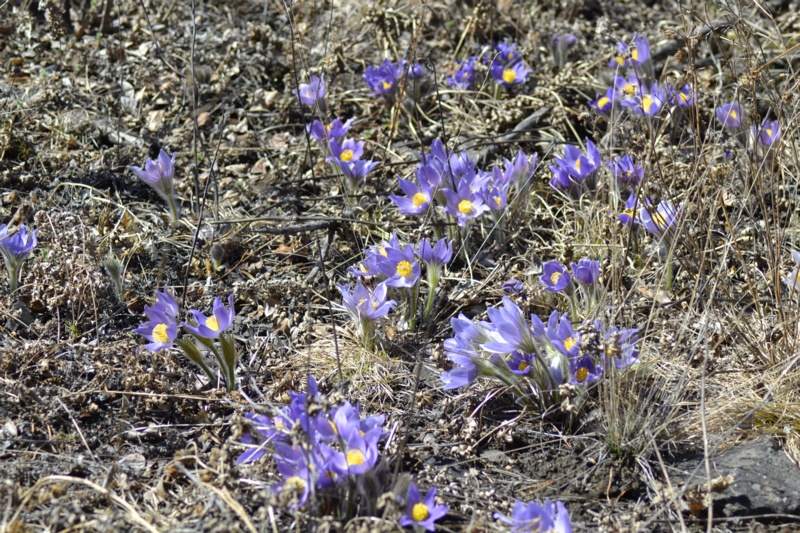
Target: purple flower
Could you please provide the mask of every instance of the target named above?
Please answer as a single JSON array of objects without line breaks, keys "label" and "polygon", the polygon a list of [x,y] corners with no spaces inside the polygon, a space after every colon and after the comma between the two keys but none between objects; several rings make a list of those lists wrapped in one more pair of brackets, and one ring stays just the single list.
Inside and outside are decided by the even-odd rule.
[{"label": "purple flower", "polygon": [[676,90],[667,85],[670,103],[679,107],[685,109],[693,105],[694,101],[694,95],[690,85],[686,84],[683,88]]},{"label": "purple flower", "polygon": [[609,62],[609,68],[616,69],[626,67],[631,65],[640,66],[650,59],[650,49],[648,40],[643,36],[633,33],[633,42],[630,46],[622,42],[618,42],[616,46],[616,54]]},{"label": "purple flower", "polygon": [[472,180],[466,176],[460,180],[456,193],[449,189],[442,189],[447,201],[445,209],[452,216],[456,218],[459,226],[465,226],[474,219],[478,218],[490,208],[485,204],[483,198],[477,191],[473,191]]},{"label": "purple flower", "polygon": [[587,138],[586,141],[587,151],[585,155],[577,146],[571,145],[566,146],[563,158],[555,157],[556,161],[559,166],[566,170],[573,179],[580,182],[585,181],[594,177],[600,167],[602,160],[598,150],[593,142]]},{"label": "purple flower", "polygon": [[582,258],[576,263],[571,263],[574,279],[585,286],[593,285],[599,279],[600,271],[599,267],[600,267],[599,261],[586,258]]},{"label": "purple flower", "polygon": [[360,160],[363,155],[365,141],[358,141],[358,142],[351,138],[347,138],[340,144],[336,139],[330,139],[329,147],[333,156],[326,159],[329,162],[335,162],[339,161],[344,162],[351,162]]},{"label": "purple flower", "polygon": [[433,192],[428,182],[422,181],[420,187],[410,180],[398,179],[400,187],[407,196],[389,195],[389,199],[398,207],[401,214],[412,215],[421,215],[427,210],[433,198]]},{"label": "purple flower", "polygon": [[373,95],[377,97],[389,97],[392,93],[398,80],[399,74],[402,69],[402,59],[399,63],[399,68],[387,59],[379,67],[368,66],[363,77]]},{"label": "purple flower", "polygon": [[310,106],[314,106],[318,102],[323,103],[326,93],[326,88],[323,74],[322,78],[312,75],[308,84],[300,84],[298,89],[293,92],[300,98],[301,103]]},{"label": "purple flower", "polygon": [[653,209],[651,205],[645,205],[639,208],[639,216],[641,223],[645,229],[657,237],[661,236],[674,226],[680,212],[681,206],[675,207],[672,202],[667,200],[659,203],[657,209]]},{"label": "purple flower", "polygon": [[[618,218],[623,225],[628,226],[634,222],[639,223],[638,209],[640,202],[638,201],[636,193],[631,193],[626,202],[624,211],[618,214]],[[645,203],[649,206],[650,204],[649,200]]]},{"label": "purple flower", "polygon": [[502,284],[503,291],[507,294],[516,294],[521,293],[524,289],[524,285],[520,281],[515,278],[511,278]]},{"label": "purple flower", "polygon": [[416,261],[413,249],[411,245],[407,245],[401,250],[391,248],[386,250],[386,259],[380,262],[378,266],[382,274],[387,275],[386,285],[393,287],[414,287],[418,281],[420,276],[420,267],[418,262]]},{"label": "purple flower", "polygon": [[341,143],[340,139],[346,135],[354,119],[350,119],[343,123],[338,117],[329,124],[325,125],[320,120],[316,120],[310,125],[306,127],[311,137],[324,144],[328,145],[329,140],[335,140]]},{"label": "purple flower", "polygon": [[566,267],[562,264],[556,261],[549,261],[543,264],[543,273],[540,277],[540,281],[544,284],[546,290],[553,292],[560,292],[567,288],[570,283],[571,279]]},{"label": "purple flower", "polygon": [[479,357],[470,346],[460,339],[447,339],[444,344],[447,358],[457,365],[453,369],[442,374],[440,378],[444,385],[444,390],[450,390],[462,387],[471,383],[477,379],[478,373],[478,368],[473,358]]},{"label": "purple flower", "polygon": [[450,86],[455,86],[463,90],[467,90],[471,88],[475,80],[475,76],[474,65],[476,60],[476,56],[471,56],[460,64],[458,68],[454,73],[453,76],[446,79],[446,83]]},{"label": "purple flower", "polygon": [[[154,309],[171,318],[177,321],[179,313],[179,307],[176,301],[169,293],[165,287],[164,291],[155,291],[156,299],[153,308]],[[145,306],[145,312],[147,312],[147,306]]]},{"label": "purple flower", "polygon": [[176,152],[170,157],[162,148],[156,162],[147,158],[144,170],[139,167],[133,166],[127,166],[141,179],[152,188],[168,203],[173,221],[177,221],[179,216],[179,212],[174,189],[174,165],[176,156]]},{"label": "purple flower", "polygon": [[360,431],[352,431],[347,438],[346,443],[347,452],[345,452],[346,464],[345,468],[339,472],[343,475],[360,475],[372,469],[376,463],[379,457],[377,443],[381,436],[382,432],[380,428],[375,428],[362,435]]},{"label": "purple flower", "polygon": [[505,65],[496,62],[491,67],[490,72],[495,81],[504,86],[510,86],[516,84],[525,82],[527,77],[527,76],[532,70],[527,68],[523,62],[520,61],[510,65]]},{"label": "purple flower", "polygon": [[408,80],[414,80],[419,79],[428,75],[424,67],[419,63],[412,63],[408,70]]},{"label": "purple flower", "polygon": [[638,332],[636,328],[619,328],[611,325],[607,330],[598,319],[594,324],[595,329],[603,334],[604,338],[604,351],[606,367],[613,365],[616,369],[621,370],[633,365],[638,364],[639,351],[636,347]]},{"label": "purple flower", "polygon": [[751,136],[755,144],[760,144],[764,146],[769,146],[779,139],[781,131],[779,122],[776,120],[771,122],[767,120],[760,126],[751,126]]},{"label": "purple flower", "polygon": [[615,76],[614,81],[614,93],[616,99],[620,99],[622,106],[627,107],[635,105],[643,89],[643,84],[634,72],[630,72],[627,79],[621,76]]},{"label": "purple flower", "polygon": [[578,355],[580,344],[579,336],[566,314],[559,316],[558,311],[553,311],[549,317],[545,332],[548,339],[561,353],[570,357],[574,357]]},{"label": "purple flower", "polygon": [[621,187],[634,187],[643,179],[644,169],[640,163],[635,163],[629,155],[620,157],[615,156],[610,163],[612,173]]},{"label": "purple flower", "polygon": [[[267,416],[251,413],[247,413],[243,416],[250,421],[251,427],[251,431],[242,435],[239,442],[248,446],[247,450],[237,457],[235,461],[236,464],[250,463],[256,461],[262,457],[266,453],[265,445],[275,438],[280,431]],[[276,423],[281,419],[276,417]],[[256,440],[254,443],[254,436]]]},{"label": "purple flower", "polygon": [[342,304],[348,312],[355,322],[359,322],[365,320],[373,321],[386,315],[392,309],[396,306],[395,300],[387,300],[387,287],[385,283],[379,283],[372,292],[362,284],[359,278],[353,293],[350,293],[349,287],[345,285],[337,285],[343,297]]},{"label": "purple flower", "polygon": [[614,87],[609,87],[605,94],[598,95],[596,99],[588,102],[591,108],[603,113],[608,114],[611,112],[616,96],[616,92]]},{"label": "purple flower", "polygon": [[189,311],[194,317],[197,325],[192,325],[185,322],[181,324],[189,332],[199,338],[212,339],[219,338],[220,334],[229,328],[233,323],[235,315],[234,306],[234,295],[230,294],[228,300],[228,306],[227,310],[219,297],[215,298],[212,309],[213,311],[212,315],[207,317],[203,314],[196,310]]},{"label": "purple flower", "polygon": [[159,310],[146,307],[146,313],[148,316],[149,320],[138,327],[134,332],[144,337],[150,342],[144,346],[149,350],[155,352],[171,347],[178,333],[178,326],[176,321],[172,318],[165,315]]},{"label": "purple flower", "polygon": [[661,88],[657,82],[653,82],[648,90],[642,90],[641,96],[627,99],[622,102],[623,107],[627,107],[636,114],[642,116],[654,116],[660,111],[667,99],[667,93]]},{"label": "purple flower", "polygon": [[435,527],[434,522],[445,516],[449,509],[447,505],[435,505],[436,487],[429,489],[424,498],[422,496],[416,484],[412,482],[409,486],[406,501],[406,509],[404,514],[400,519],[399,524],[403,527],[413,526],[423,528],[427,531],[435,531]]},{"label": "purple flower", "polygon": [[277,453],[275,457],[277,467],[280,473],[283,477],[284,481],[274,485],[272,489],[281,494],[289,493],[296,497],[291,507],[298,508],[303,506],[307,500],[310,493],[310,489],[312,482],[310,474],[316,468],[306,460],[307,455],[301,451],[291,457],[297,461],[291,461]]},{"label": "purple flower", "polygon": [[511,372],[518,375],[525,375],[529,374],[534,363],[534,358],[532,354],[515,351],[511,354],[511,359],[507,363]]},{"label": "purple flower", "polygon": [[493,60],[492,64],[509,65],[513,65],[521,60],[521,53],[517,48],[517,43],[513,42],[501,42],[494,46],[497,53]]},{"label": "purple flower", "polygon": [[16,233],[9,237],[8,226],[5,224],[0,224],[0,255],[2,255],[9,277],[10,287],[12,292],[17,290],[21,271],[20,268],[22,263],[37,245],[38,241],[36,236],[38,229],[29,232],[25,225],[21,225]]},{"label": "purple flower", "polygon": [[519,307],[510,298],[503,296],[501,308],[488,308],[487,313],[494,329],[490,334],[491,340],[483,343],[482,348],[488,351],[498,353],[510,353],[514,351],[521,351],[527,353],[536,353],[541,343],[540,338],[544,333],[543,328],[539,328],[534,324],[529,323]]},{"label": "purple flower", "polygon": [[504,158],[505,169],[502,180],[506,183],[516,183],[518,193],[525,186],[532,176],[537,166],[538,153],[533,153],[529,158],[521,149],[516,155],[512,162]]},{"label": "purple flower", "polygon": [[543,505],[533,502],[526,503],[516,500],[510,518],[500,513],[494,513],[494,519],[511,526],[511,533],[532,533],[536,532],[547,533],[572,533],[571,523],[567,509],[561,502],[552,503],[547,499]]},{"label": "purple flower", "polygon": [[432,247],[427,238],[421,238],[418,248],[418,254],[421,260],[428,265],[434,265],[440,267],[449,263],[452,257],[453,247],[453,242],[445,239],[441,239]]},{"label": "purple flower", "polygon": [[364,180],[368,174],[378,166],[379,162],[370,160],[360,160],[348,162],[336,159],[334,162],[349,182],[351,189],[358,183]]},{"label": "purple flower", "polygon": [[551,165],[550,168],[552,175],[549,183],[552,188],[562,191],[572,191],[577,192],[579,183],[571,177],[570,173],[566,168],[556,165]]},{"label": "purple flower", "polygon": [[596,365],[589,356],[570,358],[570,373],[571,377],[570,382],[580,385],[586,384],[597,380],[602,375],[603,371],[602,366]]},{"label": "purple flower", "polygon": [[[501,211],[506,207],[508,190],[510,184],[507,183],[502,185],[489,185],[483,189],[482,194],[486,203],[492,211]],[[501,172],[499,168],[495,167],[494,169],[495,173],[500,174]]]},{"label": "purple flower", "polygon": [[728,129],[735,129],[739,127],[744,117],[744,114],[742,108],[738,102],[731,102],[718,107],[715,112],[717,118],[724,127]]}]

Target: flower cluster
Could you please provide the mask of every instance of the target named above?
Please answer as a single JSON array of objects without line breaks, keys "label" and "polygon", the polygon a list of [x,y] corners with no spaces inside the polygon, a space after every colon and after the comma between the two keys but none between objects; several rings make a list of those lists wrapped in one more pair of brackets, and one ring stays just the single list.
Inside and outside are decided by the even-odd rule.
[{"label": "flower cluster", "polygon": [[570,518],[567,510],[563,503],[559,502],[553,503],[547,499],[543,505],[533,502],[524,503],[516,499],[511,517],[498,513],[493,514],[495,519],[509,526],[512,533],[572,533],[572,528]]},{"label": "flower cluster", "polygon": [[12,293],[17,290],[19,283],[22,262],[27,258],[38,243],[36,236],[37,230],[29,231],[25,225],[21,225],[16,233],[9,235],[9,227],[5,224],[0,224],[0,255],[2,255],[9,278],[10,289]]},{"label": "flower cluster", "polygon": [[[449,263],[452,257],[453,247],[452,241],[441,239],[434,246],[425,238],[421,239],[416,249],[409,244],[401,245],[396,233],[392,233],[390,239],[370,248],[366,251],[364,260],[357,266],[348,269],[357,279],[356,289],[351,293],[348,286],[340,284],[339,289],[343,297],[343,305],[357,325],[359,334],[365,347],[372,349],[374,341],[374,320],[384,316],[397,305],[394,300],[386,300],[390,291],[399,298],[403,297],[406,303],[406,318],[410,328],[414,327],[421,276],[421,264],[425,266],[427,276],[428,296],[424,318],[428,320],[443,267]],[[371,292],[362,282],[360,278],[371,278],[379,281]]]},{"label": "flower cluster", "polygon": [[167,202],[173,222],[177,222],[180,215],[180,208],[178,199],[176,197],[174,185],[174,165],[177,153],[173,153],[171,158],[167,152],[161,149],[157,160],[146,159],[145,169],[135,166],[128,166],[136,175],[152,188]]},{"label": "flower cluster", "polygon": [[[189,310],[193,318],[190,323],[179,321],[179,305],[166,289],[155,293],[156,300],[152,306],[146,305],[144,310],[148,320],[137,327],[134,331],[150,342],[144,347],[152,351],[171,349],[176,343],[186,356],[201,368],[213,384],[217,379],[217,373],[211,369],[201,351],[201,346],[212,354],[218,366],[228,391],[235,389],[235,372],[237,361],[237,354],[232,335],[227,331],[233,323],[235,317],[233,299],[233,294],[229,295],[227,308],[218,297],[213,301],[212,315],[207,316],[196,310]],[[183,329],[192,336],[178,339],[179,328]]]},{"label": "flower cluster", "polygon": [[344,122],[338,117],[326,124],[318,119],[307,125],[306,129],[310,136],[319,142],[330,154],[325,160],[338,168],[345,178],[348,190],[353,191],[363,182],[367,175],[378,166],[378,162],[372,160],[364,159],[364,148],[365,142],[346,137],[353,122],[352,118]]},{"label": "flower cluster", "polygon": [[489,172],[478,169],[466,151],[456,153],[447,151],[439,139],[432,141],[429,154],[421,154],[421,160],[415,171],[416,181],[399,179],[399,186],[406,196],[390,195],[390,199],[399,209],[400,213],[413,216],[425,216],[430,208],[438,203],[445,214],[462,227],[466,227],[487,213],[494,213],[498,223],[502,221],[502,213],[511,198],[525,190],[536,167],[537,153],[529,157],[523,152],[518,152],[513,161],[504,160],[504,167],[495,167]]},{"label": "flower cluster", "polygon": [[358,407],[346,402],[336,407],[320,394],[315,378],[308,376],[308,393],[289,393],[290,403],[271,416],[249,413],[244,416],[249,421],[250,429],[240,440],[249,448],[236,459],[237,464],[251,463],[263,457],[269,446],[283,480],[273,487],[275,491],[293,501],[293,508],[303,507],[313,489],[320,497],[320,492],[331,487],[347,486],[346,481],[369,472],[377,464],[380,454],[377,444],[384,435],[384,414],[362,418]]},{"label": "flower cluster", "polygon": [[599,321],[586,325],[601,337],[605,346],[604,350],[582,349],[581,336],[566,315],[553,310],[546,324],[535,315],[526,318],[521,309],[508,297],[504,297],[501,307],[487,309],[488,321],[472,321],[462,314],[450,320],[455,336],[444,341],[445,355],[457,366],[441,376],[446,389],[455,389],[469,384],[480,376],[496,379],[508,386],[524,402],[544,409],[560,401],[559,388],[562,384],[586,385],[602,377],[606,368],[624,369],[638,361],[638,351],[636,347],[636,329],[605,328]]}]

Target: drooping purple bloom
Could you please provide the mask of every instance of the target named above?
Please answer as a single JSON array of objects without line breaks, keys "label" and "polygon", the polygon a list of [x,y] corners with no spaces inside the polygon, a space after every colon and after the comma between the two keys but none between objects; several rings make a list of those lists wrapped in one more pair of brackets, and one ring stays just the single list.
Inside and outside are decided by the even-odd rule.
[{"label": "drooping purple bloom", "polygon": [[594,177],[601,165],[602,161],[601,156],[595,145],[588,137],[586,140],[587,151],[585,155],[578,146],[570,145],[565,146],[564,158],[555,157],[556,161],[559,166],[566,170],[573,179],[579,182],[590,180]]},{"label": "drooping purple bloom", "polygon": [[474,67],[477,57],[475,56],[470,56],[469,58],[461,63],[458,68],[453,74],[453,76],[446,79],[446,83],[450,86],[455,86],[463,90],[469,90],[473,86],[475,79],[475,72]]},{"label": "drooping purple bloom", "polygon": [[173,153],[171,157],[162,148],[156,161],[148,159],[146,161],[144,170],[136,166],[128,166],[136,175],[152,188],[168,203],[173,221],[177,221],[179,216],[179,211],[174,188],[174,165],[177,153]]},{"label": "drooping purple bloom", "polygon": [[453,241],[447,241],[447,239],[441,239],[432,247],[427,238],[421,238],[418,248],[418,254],[421,260],[428,265],[435,265],[439,267],[443,266],[451,261],[453,249]]},{"label": "drooping purple bloom", "polygon": [[37,245],[38,241],[36,236],[38,229],[30,231],[23,223],[15,234],[9,236],[8,226],[5,224],[0,224],[0,255],[2,255],[9,278],[10,287],[12,292],[17,291],[21,270],[21,266],[23,262]]},{"label": "drooping purple bloom", "polygon": [[348,179],[351,189],[355,187],[360,182],[364,180],[369,173],[370,173],[378,166],[379,162],[370,160],[360,160],[347,162],[337,159],[334,162],[338,167],[344,176]]},{"label": "drooping purple bloom", "polygon": [[614,177],[622,188],[634,187],[643,179],[644,171],[644,167],[639,163],[635,163],[629,154],[622,157],[615,156],[610,163],[610,167]]},{"label": "drooping purple bloom", "polygon": [[330,140],[334,140],[338,142],[346,135],[353,122],[354,119],[350,119],[343,123],[338,117],[329,124],[325,125],[319,120],[315,120],[312,124],[307,126],[307,130],[311,137],[327,146]]},{"label": "drooping purple bloom", "polygon": [[586,286],[593,285],[599,279],[600,273],[600,266],[599,261],[586,258],[581,258],[577,264],[572,261],[571,266],[573,274],[573,278],[580,283]]},{"label": "drooping purple bloom", "polygon": [[185,323],[180,324],[188,331],[197,337],[208,339],[216,339],[233,324],[235,315],[234,306],[234,295],[230,294],[228,300],[228,308],[226,308],[219,297],[215,298],[212,308],[212,315],[207,317],[197,310],[189,310],[196,322],[196,325]]},{"label": "drooping purple bloom", "polygon": [[716,116],[720,123],[727,129],[737,129],[740,125],[744,117],[744,113],[741,106],[738,102],[732,102],[723,105],[715,109]]},{"label": "drooping purple bloom", "polygon": [[755,144],[760,144],[764,146],[770,146],[780,138],[781,131],[779,122],[777,120],[771,121],[765,120],[761,126],[751,126],[751,136]]},{"label": "drooping purple bloom", "polygon": [[516,500],[512,512],[512,516],[508,517],[500,513],[494,513],[494,519],[511,526],[511,533],[572,533],[571,523],[567,509],[562,502],[551,503],[550,500],[545,500],[544,506],[534,502],[525,503]]},{"label": "drooping purple bloom", "polygon": [[[240,442],[248,447],[245,451],[237,457],[234,464],[245,464],[257,461],[266,453],[266,445],[281,431],[267,416],[253,413],[247,413],[243,416],[250,421],[251,430],[241,436]],[[281,419],[276,417],[276,423]]]},{"label": "drooping purple bloom", "polygon": [[611,365],[618,370],[624,369],[639,363],[639,351],[636,345],[639,331],[635,328],[619,328],[615,326],[604,327],[601,321],[597,320],[594,323],[595,329],[603,334],[604,338],[604,352],[606,368],[610,368]]},{"label": "drooping purple bloom", "polygon": [[400,187],[407,196],[389,195],[389,199],[398,207],[401,214],[412,215],[420,215],[426,212],[432,201],[434,192],[426,181],[421,181],[421,185],[417,185],[411,181],[403,179],[398,179]]},{"label": "drooping purple bloom", "polygon": [[434,487],[430,488],[423,498],[416,484],[412,482],[409,486],[406,498],[406,506],[404,515],[400,519],[399,524],[403,527],[407,527],[411,526],[423,528],[427,531],[435,531],[435,527],[434,522],[445,516],[450,508],[446,505],[435,505],[435,497],[437,489]]},{"label": "drooping purple bloom", "polygon": [[564,290],[569,286],[571,279],[570,275],[566,267],[562,264],[556,261],[548,261],[543,264],[543,273],[540,277],[540,280],[543,284],[546,290],[553,292],[560,292]]},{"label": "drooping purple bloom", "polygon": [[505,183],[516,183],[518,194],[528,182],[532,176],[537,166],[538,154],[534,152],[529,158],[521,149],[516,155],[512,162],[504,158],[505,170],[503,174],[503,179]]},{"label": "drooping purple bloom", "polygon": [[294,91],[295,95],[299,98],[302,104],[310,106],[314,106],[317,102],[324,103],[324,99],[326,95],[326,88],[324,79],[324,75],[320,77],[312,75],[308,84],[300,84],[298,89]]},{"label": "drooping purple bloom", "polygon": [[491,340],[483,343],[482,349],[496,353],[511,353],[515,351],[521,351],[527,353],[536,353],[541,344],[539,337],[544,334],[543,327],[541,331],[530,323],[514,301],[504,296],[502,300],[502,307],[487,309],[487,313],[494,329],[490,334]]},{"label": "drooping purple bloom", "polygon": [[626,67],[633,65],[638,67],[647,62],[650,58],[650,48],[648,40],[644,36],[634,33],[633,38],[633,43],[630,45],[621,41],[617,43],[615,56],[609,62],[609,68],[616,69]]}]

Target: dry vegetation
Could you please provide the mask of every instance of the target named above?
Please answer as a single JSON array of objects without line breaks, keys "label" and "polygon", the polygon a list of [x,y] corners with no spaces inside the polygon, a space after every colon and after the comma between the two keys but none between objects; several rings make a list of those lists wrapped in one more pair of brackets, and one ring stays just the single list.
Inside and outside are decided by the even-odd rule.
[{"label": "dry vegetation", "polygon": [[[769,434],[794,462],[800,460],[799,294],[780,281],[793,267],[790,251],[800,247],[797,213],[798,183],[798,3],[571,2],[307,1],[164,2],[121,0],[112,3],[112,31],[102,34],[103,8],[88,1],[70,11],[74,32],[62,34],[55,1],[40,21],[18,2],[0,1],[0,223],[38,227],[40,246],[26,263],[20,289],[13,295],[0,283],[0,531],[280,531],[299,530],[395,531],[401,511],[385,497],[374,518],[361,515],[348,522],[311,509],[292,516],[270,490],[279,477],[269,458],[250,466],[235,465],[245,412],[283,404],[314,375],[330,398],[348,398],[368,414],[386,413],[390,435],[378,481],[387,493],[413,476],[420,487],[436,486],[451,512],[436,525],[443,531],[503,531],[491,514],[509,511],[514,500],[560,499],[569,507],[574,531],[791,531],[800,516],[772,509],[734,518],[707,503],[705,489],[672,478],[670,463],[698,453],[697,472],[711,483],[713,458],[739,443]],[[606,292],[594,318],[640,330],[641,363],[619,379],[602,381],[575,424],[523,408],[509,392],[486,380],[457,391],[444,391],[439,376],[452,365],[441,352],[454,315],[482,316],[503,297],[502,283],[513,275],[527,285],[519,304],[542,317],[565,304],[538,284],[542,261],[599,258]],[[431,224],[399,214],[387,198],[434,138],[472,154],[484,169],[521,150],[540,155],[529,196],[510,206],[504,244],[490,237],[491,224],[474,227],[464,257],[449,266],[431,324],[410,332],[394,313],[378,330],[382,348],[373,353],[357,345],[335,284],[352,282],[345,270],[395,229],[406,244],[433,233]],[[592,137],[604,156],[628,152],[646,165],[641,194],[684,204],[672,251],[676,277],[666,291],[664,258],[645,231],[633,236],[617,219],[605,169],[597,195],[570,202],[547,185],[554,154]],[[167,284],[186,308],[208,310],[214,297],[235,293],[239,391],[214,388],[178,350],[148,352],[132,331],[143,319],[143,305]],[[664,121],[643,126],[626,115],[609,120],[586,105],[612,81],[607,63],[618,40],[628,40],[635,30],[649,36],[658,79],[697,88],[696,105],[679,127]],[[297,83],[324,72],[333,116],[356,119],[350,134],[367,142],[367,154],[382,163],[357,194],[350,195],[303,127],[314,118],[291,94]],[[499,41],[517,41],[533,73],[511,91],[495,91],[485,66],[477,69],[484,91],[462,92],[445,86],[458,61]],[[416,106],[392,105],[371,96],[361,77],[367,66],[411,56],[428,67],[438,87]],[[737,98],[755,124],[765,117],[781,121],[781,141],[766,161],[733,140],[714,118],[714,108]],[[156,156],[161,147],[178,152],[176,182],[184,212],[179,224],[170,225],[161,199],[125,167]],[[563,67],[556,66],[548,41],[563,32],[579,37]],[[112,253],[125,265],[124,294],[118,297],[102,263]],[[219,269],[212,267],[211,251],[222,257]]]}]

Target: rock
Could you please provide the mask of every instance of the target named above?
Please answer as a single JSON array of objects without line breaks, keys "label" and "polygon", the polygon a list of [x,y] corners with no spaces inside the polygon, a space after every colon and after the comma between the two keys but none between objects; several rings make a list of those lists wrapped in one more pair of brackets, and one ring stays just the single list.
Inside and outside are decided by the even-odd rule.
[{"label": "rock", "polygon": [[[712,492],[715,514],[720,513],[725,516],[746,516],[767,514],[800,515],[800,470],[787,456],[772,437],[762,437],[755,440],[744,442],[732,448],[720,452],[710,459],[712,480],[732,475],[733,481],[727,489],[719,493]],[[669,468],[672,483],[704,487],[708,484],[701,454],[680,461]],[[692,475],[699,463],[701,467]]]}]

